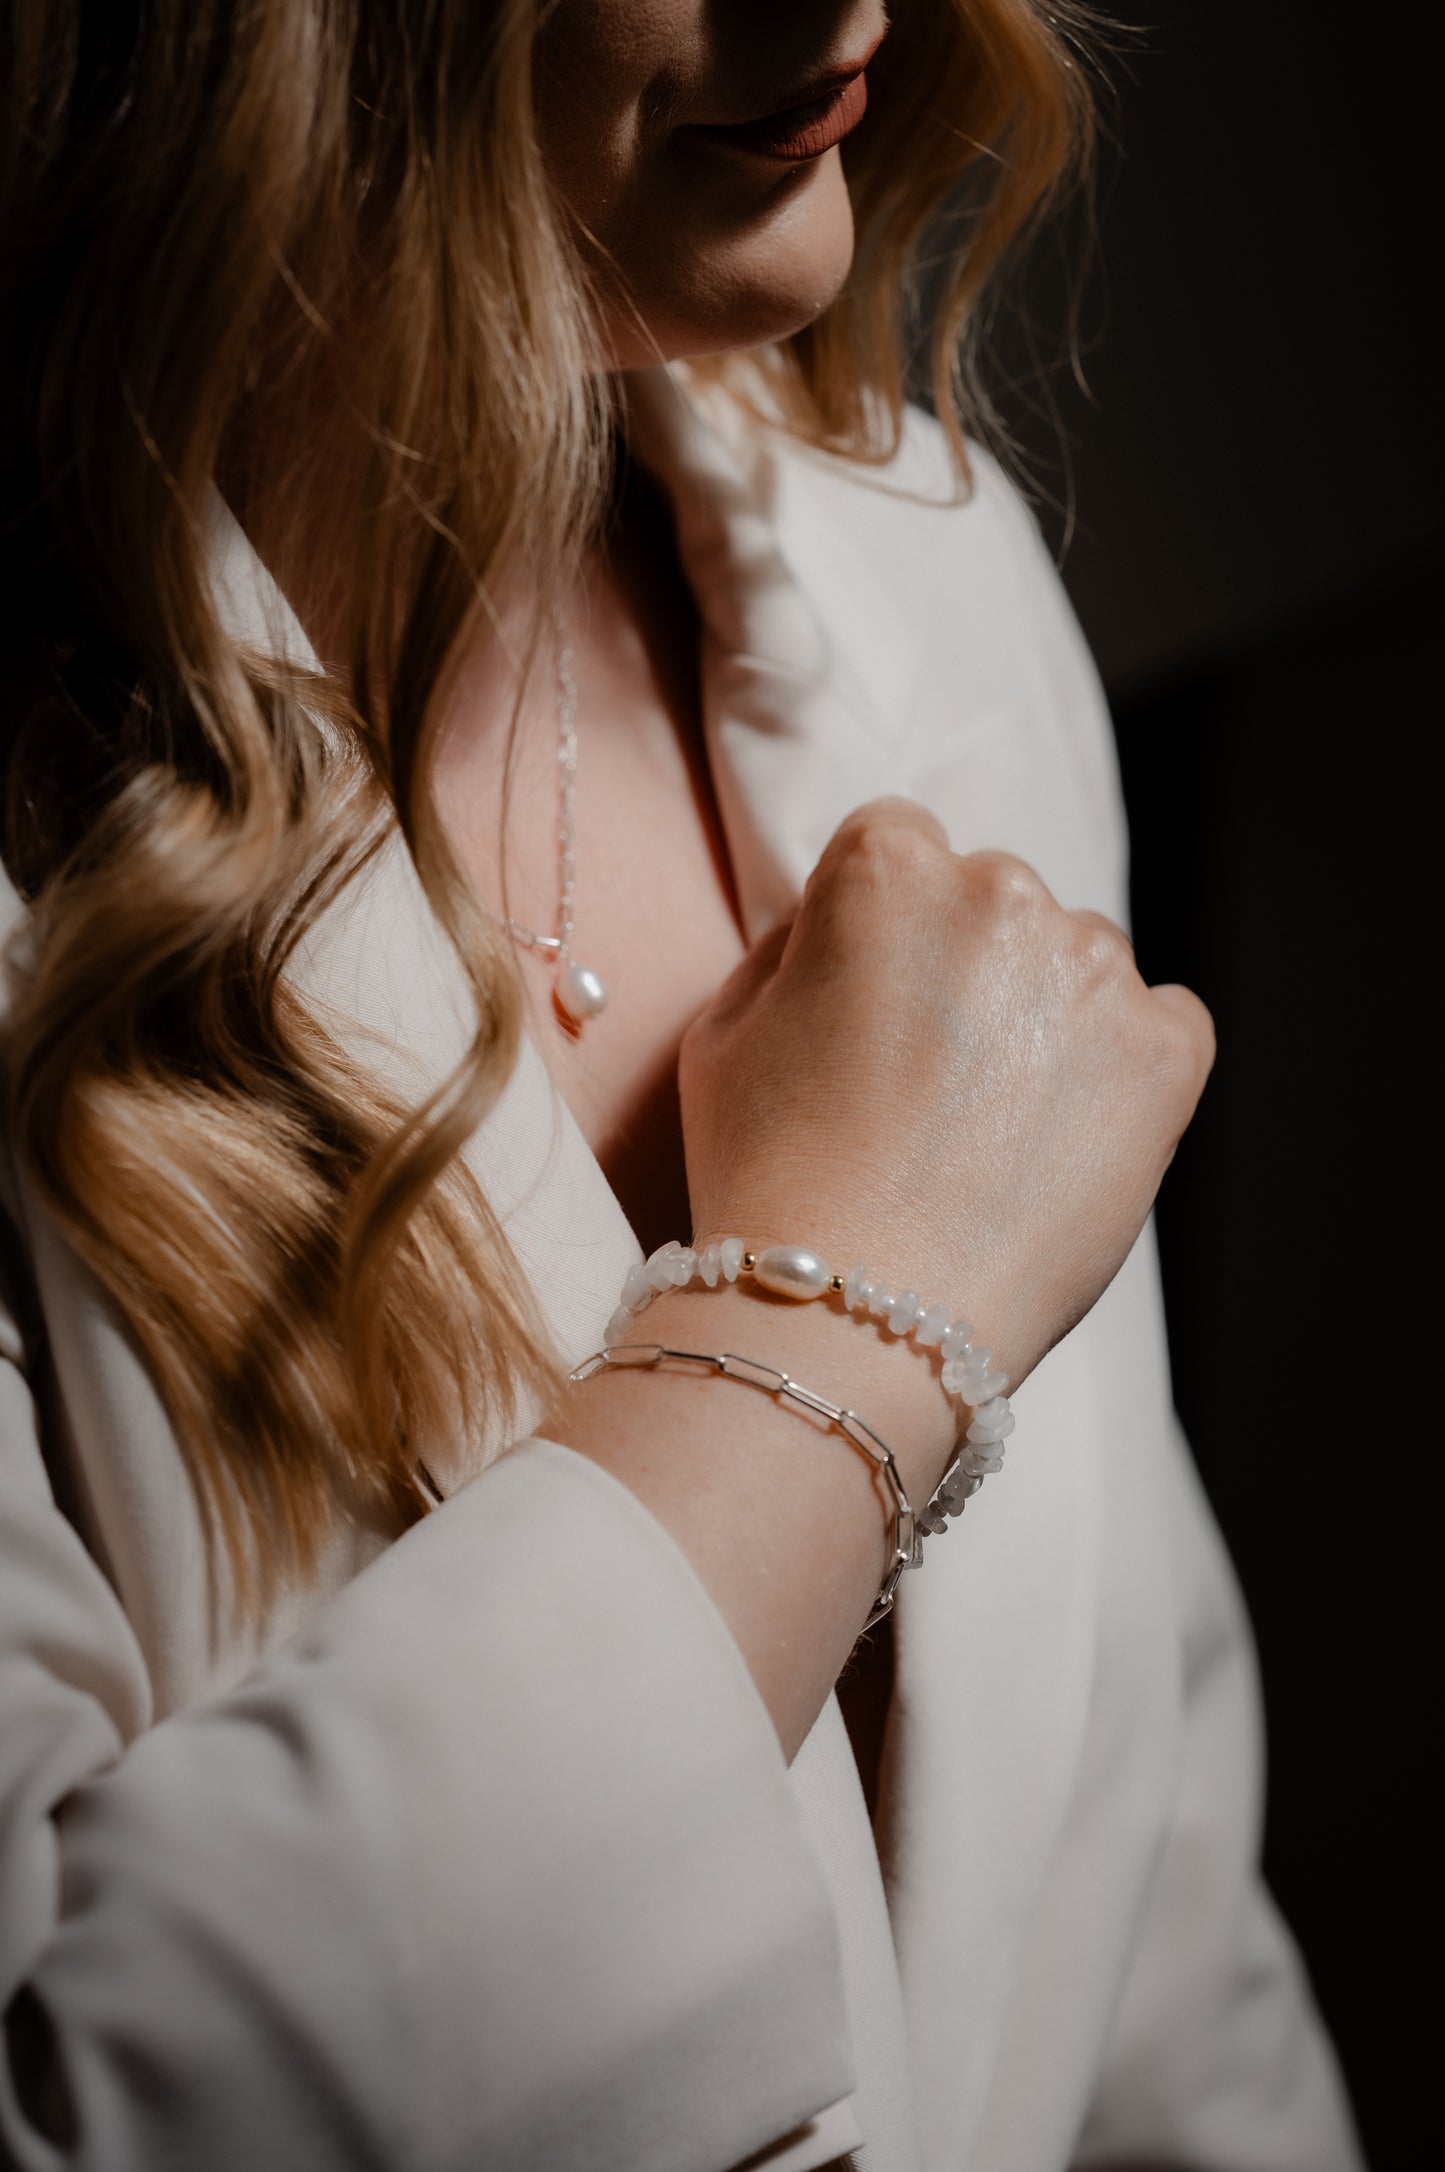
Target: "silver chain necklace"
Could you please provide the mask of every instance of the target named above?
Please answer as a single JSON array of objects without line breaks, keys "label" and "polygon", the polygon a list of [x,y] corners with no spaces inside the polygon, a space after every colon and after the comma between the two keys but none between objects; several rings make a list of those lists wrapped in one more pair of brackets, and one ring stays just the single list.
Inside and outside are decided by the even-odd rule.
[{"label": "silver chain necklace", "polygon": [[558,743],[558,890],[556,932],[549,936],[526,927],[509,917],[504,924],[517,944],[544,953],[558,969],[553,992],[558,1009],[575,1030],[604,1010],[608,999],[606,986],[595,970],[575,960],[571,948],[575,878],[575,796],[577,761],[577,688],[572,669],[572,655],[560,609],[552,614],[556,652]]}]

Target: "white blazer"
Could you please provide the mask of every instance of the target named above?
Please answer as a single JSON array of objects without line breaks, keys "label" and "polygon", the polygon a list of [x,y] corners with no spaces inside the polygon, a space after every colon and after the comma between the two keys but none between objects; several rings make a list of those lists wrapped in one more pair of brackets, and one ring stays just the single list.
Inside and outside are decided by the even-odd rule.
[{"label": "white blazer", "polygon": [[[543,1438],[489,1442],[490,1463],[398,1543],[341,1537],[320,1580],[213,1645],[197,1518],[173,1436],[127,1333],[6,1154],[0,1168],[5,1288],[0,1400],[0,1994],[10,2041],[0,2080],[0,2159],[31,2172],[82,2165],[112,2172],[721,2172],[744,2163],[795,2172],[847,2155],[864,2172],[1055,2172],[1066,2165],[1354,2172],[1349,2116],[1295,1956],[1257,1880],[1261,1748],[1251,1651],[1237,1593],[1171,1410],[1156,1267],[1148,1236],[1097,1308],[1024,1386],[1008,1465],[904,1586],[876,1837],[834,1700],[789,1770],[735,1644],[685,1559],[636,1498],[594,1464]],[[1109,728],[1095,675],[1029,516],[987,458],[970,504],[950,504],[937,428],[915,415],[900,460],[881,477],[802,451],[659,370],[640,387],[635,444],[673,495],[684,564],[701,606],[707,751],[749,937],[787,910],[840,817],[879,792],[912,793],[944,818],[957,849],[1004,845],[1035,864],[1064,903],[1124,914],[1124,838]],[[530,1045],[470,1152],[569,1355],[594,1349],[637,1244],[617,1201]],[[372,1062],[419,1093],[459,1055],[468,1026],[461,981],[398,846],[317,930],[302,965],[310,997]],[[301,636],[233,522],[218,511],[214,579],[238,630],[295,645]],[[8,890],[0,911],[24,939],[24,908]]]}]

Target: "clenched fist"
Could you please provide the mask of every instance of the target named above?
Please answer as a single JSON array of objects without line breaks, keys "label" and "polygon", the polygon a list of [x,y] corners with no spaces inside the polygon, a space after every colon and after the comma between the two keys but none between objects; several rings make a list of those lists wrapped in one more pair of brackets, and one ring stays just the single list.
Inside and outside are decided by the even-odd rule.
[{"label": "clenched fist", "polygon": [[858,810],[841,825],[812,875],[793,921],[757,945],[691,1027],[682,1048],[681,1095],[690,1192],[698,1237],[729,1231],[812,1243],[839,1266],[864,1257],[878,1273],[932,1288],[967,1309],[1015,1384],[1097,1300],[1134,1244],[1213,1062],[1209,1013],[1185,988],[1145,986],[1124,933],[1097,913],[1065,911],[1030,867],[1000,852],[955,856],[935,818],[907,800],[883,800]]}]

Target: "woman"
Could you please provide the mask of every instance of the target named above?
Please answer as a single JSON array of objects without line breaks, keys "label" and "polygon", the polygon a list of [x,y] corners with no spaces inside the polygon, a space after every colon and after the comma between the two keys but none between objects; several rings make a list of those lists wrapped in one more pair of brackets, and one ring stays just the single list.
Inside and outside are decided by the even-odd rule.
[{"label": "woman", "polygon": [[[1006,0],[793,5],[176,0],[136,12],[17,0],[8,14],[3,197],[8,1005],[0,1825],[7,2050],[0,2132],[16,2166],[804,2166],[1353,2165],[1347,2121],[1295,1961],[1253,1877],[1258,1784],[1247,1633],[1170,1417],[1145,1217],[1212,1055],[1207,1017],[1186,990],[1144,988],[1120,931],[1122,839],[1099,693],[1026,516],[955,422],[955,338],[1001,251],[1060,181],[1088,135],[1075,17]],[[967,220],[934,365],[943,427],[902,410],[899,292],[931,211],[958,184]],[[686,1361],[582,1362],[621,1343],[748,1357],[754,1385]],[[1021,1397],[1021,1447],[947,1538],[938,1527],[1002,1458],[1006,1381]],[[862,1645],[858,1632],[927,1527],[926,1561]]]}]

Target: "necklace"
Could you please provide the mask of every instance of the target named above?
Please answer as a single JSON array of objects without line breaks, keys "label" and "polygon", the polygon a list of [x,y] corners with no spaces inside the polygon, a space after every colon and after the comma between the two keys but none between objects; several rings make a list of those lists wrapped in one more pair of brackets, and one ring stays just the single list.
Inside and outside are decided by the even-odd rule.
[{"label": "necklace", "polygon": [[577,688],[572,669],[572,652],[559,608],[553,615],[556,654],[558,742],[558,892],[555,934],[547,935],[526,927],[509,917],[504,924],[515,943],[545,953],[558,969],[553,991],[555,1004],[575,1031],[606,1008],[607,987],[595,970],[575,960],[571,950],[575,880],[575,792],[577,761]]}]

